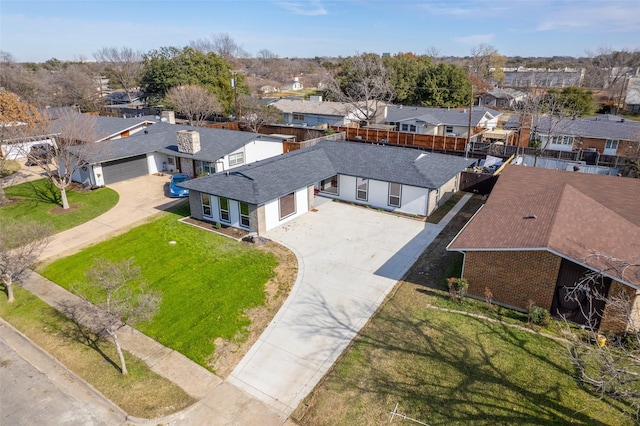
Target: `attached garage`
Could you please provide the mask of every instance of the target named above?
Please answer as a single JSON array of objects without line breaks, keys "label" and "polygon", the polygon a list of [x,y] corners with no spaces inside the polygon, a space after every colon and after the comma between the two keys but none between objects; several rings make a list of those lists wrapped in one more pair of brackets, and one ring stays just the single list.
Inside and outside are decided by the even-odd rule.
[{"label": "attached garage", "polygon": [[125,180],[142,176],[149,174],[146,154],[136,156],[102,163],[102,169],[105,185]]}]

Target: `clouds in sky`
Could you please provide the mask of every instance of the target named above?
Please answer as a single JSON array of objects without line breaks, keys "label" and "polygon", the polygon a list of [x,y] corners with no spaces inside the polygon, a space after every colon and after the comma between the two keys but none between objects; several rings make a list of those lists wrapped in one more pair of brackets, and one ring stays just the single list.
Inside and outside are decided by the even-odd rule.
[{"label": "clouds in sky", "polygon": [[282,2],[276,3],[282,8],[297,15],[308,16],[316,16],[325,15],[329,13],[324,7],[321,1],[317,0],[311,0],[306,2],[302,1],[294,2]]}]

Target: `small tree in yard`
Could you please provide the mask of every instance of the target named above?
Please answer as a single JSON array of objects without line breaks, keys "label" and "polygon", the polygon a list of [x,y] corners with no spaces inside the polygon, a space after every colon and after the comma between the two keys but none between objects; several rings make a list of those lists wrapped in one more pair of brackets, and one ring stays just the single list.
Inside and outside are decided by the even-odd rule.
[{"label": "small tree in yard", "polygon": [[241,122],[250,130],[255,133],[259,132],[260,128],[267,124],[277,122],[282,120],[282,112],[273,106],[261,104],[257,99],[245,94],[241,99],[242,113]]},{"label": "small tree in yard", "polygon": [[[96,154],[100,147],[96,142],[97,138],[96,131],[96,116],[67,111],[62,113],[56,121],[57,131],[52,143],[48,149],[46,155],[34,156],[29,157],[41,168],[52,183],[60,192],[63,210],[70,208],[66,191],[72,182],[73,176],[80,168],[88,165],[92,156]],[[46,129],[43,125],[43,131],[49,131],[50,122],[47,122]],[[27,150],[24,155],[30,155]]]},{"label": "small tree in yard", "polygon": [[462,299],[465,295],[467,291],[469,284],[467,279],[463,278],[452,277],[447,279],[447,283],[449,291],[451,298],[458,301],[462,301]]},{"label": "small tree in yard", "polygon": [[9,303],[14,302],[13,282],[20,280],[24,273],[35,264],[43,250],[47,245],[53,232],[53,228],[48,225],[35,222],[20,222],[13,220],[2,220],[0,223],[0,255],[0,274],[2,282],[6,289]]},{"label": "small tree in yard", "polygon": [[217,98],[204,87],[196,85],[185,85],[171,88],[166,95],[166,99],[167,103],[186,116],[190,126],[201,126],[207,117],[216,113],[220,113],[222,109],[221,105]]},{"label": "small tree in yard", "polygon": [[161,300],[161,292],[149,290],[146,284],[141,278],[140,268],[133,265],[133,259],[129,259],[118,262],[112,262],[102,259],[97,259],[93,267],[86,272],[86,282],[85,291],[79,292],[81,297],[97,306],[97,310],[92,318],[93,323],[100,332],[113,339],[120,362],[122,375],[128,374],[124,355],[118,339],[118,332],[126,325],[133,326],[138,322],[150,321],[159,308]]},{"label": "small tree in yard", "polygon": [[[587,325],[586,330],[578,330],[566,323],[564,330],[568,351],[581,383],[592,389],[598,397],[608,397],[622,401],[635,421],[640,423],[640,324],[634,323],[637,313],[634,304],[633,295],[623,292],[606,296],[595,290],[605,274],[622,278],[640,274],[640,265],[622,261],[612,257],[594,253],[590,257],[597,257],[604,267],[599,271],[594,271],[586,274],[565,294],[568,299],[587,300],[583,309]],[[606,340],[593,325],[599,324],[601,313],[591,308],[597,301],[606,302],[607,324],[616,324],[623,332],[616,335],[610,334]]]}]

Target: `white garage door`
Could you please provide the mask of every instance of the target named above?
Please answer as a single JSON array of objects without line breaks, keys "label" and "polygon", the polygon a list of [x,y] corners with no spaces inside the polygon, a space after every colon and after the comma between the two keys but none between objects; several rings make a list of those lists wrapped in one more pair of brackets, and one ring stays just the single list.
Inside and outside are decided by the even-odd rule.
[{"label": "white garage door", "polygon": [[146,155],[143,154],[138,156],[102,163],[102,167],[105,184],[109,184],[149,174]]}]

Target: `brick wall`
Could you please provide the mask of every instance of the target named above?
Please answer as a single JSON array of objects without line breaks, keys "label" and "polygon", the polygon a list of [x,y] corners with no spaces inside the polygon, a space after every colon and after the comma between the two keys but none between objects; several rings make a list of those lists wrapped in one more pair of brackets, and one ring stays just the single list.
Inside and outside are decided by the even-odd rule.
[{"label": "brick wall", "polygon": [[562,259],[546,251],[484,251],[480,252],[467,252],[465,257],[464,276],[469,282],[468,292],[473,296],[484,297],[486,287],[492,291],[494,302],[522,309],[527,309],[531,300],[536,305],[547,309],[551,308],[557,277]]},{"label": "brick wall", "polygon": [[[628,326],[640,326],[638,322],[638,309],[637,290],[613,280],[608,293],[607,299],[611,300],[617,298],[621,301],[628,300],[629,304],[623,307],[622,304],[608,303],[605,307],[600,325],[600,330],[618,333],[625,331]],[[632,318],[627,318],[630,313]]]}]

